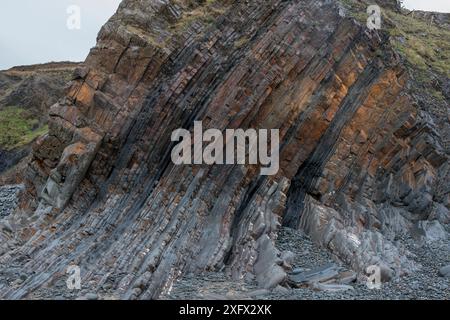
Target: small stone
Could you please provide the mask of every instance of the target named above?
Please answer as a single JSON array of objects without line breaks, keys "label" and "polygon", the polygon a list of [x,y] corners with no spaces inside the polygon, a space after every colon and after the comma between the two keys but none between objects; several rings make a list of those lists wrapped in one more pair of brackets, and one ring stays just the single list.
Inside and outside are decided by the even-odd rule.
[{"label": "small stone", "polygon": [[334,264],[328,264],[326,265],[307,272],[296,274],[289,274],[288,280],[291,285],[298,286],[304,284],[318,282],[324,282],[337,277],[339,274],[340,268]]},{"label": "small stone", "polygon": [[337,292],[350,290],[354,290],[354,288],[353,287],[349,285],[333,284],[327,284],[317,283],[313,283],[312,286],[313,289],[321,291],[333,292]]},{"label": "small stone", "polygon": [[355,272],[351,271],[346,271],[339,274],[339,276],[338,283],[346,285],[355,282],[357,279],[357,275]]},{"label": "small stone", "polygon": [[103,285],[103,289],[105,290],[109,290],[114,286],[110,283],[106,283]]},{"label": "small stone", "polygon": [[295,254],[290,251],[285,251],[281,254],[282,266],[286,269],[292,269],[292,265],[294,262]]},{"label": "small stone", "polygon": [[98,300],[98,295],[94,293],[89,293],[87,294],[86,295],[86,299],[89,300]]},{"label": "small stone", "polygon": [[247,294],[251,297],[260,297],[268,294],[270,291],[266,289],[258,289],[253,291],[252,291]]},{"label": "small stone", "polygon": [[290,289],[287,288],[280,285],[278,285],[274,290],[274,292],[282,294],[288,294],[290,293]]},{"label": "small stone", "polygon": [[450,278],[450,265],[449,265],[442,267],[439,271],[439,275],[442,277]]}]

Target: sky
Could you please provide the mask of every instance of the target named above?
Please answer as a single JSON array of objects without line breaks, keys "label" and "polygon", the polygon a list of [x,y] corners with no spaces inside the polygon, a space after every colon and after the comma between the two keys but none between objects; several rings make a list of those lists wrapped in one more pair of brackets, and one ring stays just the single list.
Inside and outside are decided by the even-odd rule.
[{"label": "sky", "polygon": [[[84,61],[91,47],[95,46],[97,34],[101,27],[117,9],[121,0],[0,0],[0,71],[14,66],[41,63],[53,61]],[[409,9],[417,9],[433,11],[450,12],[450,0],[404,0],[404,5]],[[78,28],[77,20],[81,23]],[[77,7],[80,11],[77,16]]]},{"label": "sky", "polygon": [[407,8],[411,10],[437,11],[438,12],[450,12],[450,0],[404,0],[403,5]]},{"label": "sky", "polygon": [[[14,66],[32,64],[54,61],[84,61],[91,47],[95,46],[97,34],[102,26],[117,10],[120,0],[0,0],[0,71]],[[72,9],[75,4],[80,9],[79,30],[75,18],[77,11]]]}]

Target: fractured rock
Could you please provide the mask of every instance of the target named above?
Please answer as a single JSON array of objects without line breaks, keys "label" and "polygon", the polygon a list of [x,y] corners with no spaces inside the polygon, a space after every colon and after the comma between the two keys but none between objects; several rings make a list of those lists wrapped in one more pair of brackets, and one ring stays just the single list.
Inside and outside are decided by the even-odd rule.
[{"label": "fractured rock", "polygon": [[336,278],[339,274],[342,269],[334,264],[329,264],[303,273],[291,274],[288,276],[288,280],[289,284],[296,286],[306,285],[310,285],[314,283],[323,282]]},{"label": "fractured rock", "polygon": [[[51,108],[49,119],[49,134],[37,141],[24,173],[26,189],[14,214],[18,221],[12,233],[1,233],[0,264],[6,268],[16,265],[28,276],[18,289],[0,280],[0,298],[29,298],[44,288],[50,288],[71,263],[79,265],[89,292],[98,292],[107,283],[111,283],[109,295],[126,299],[155,299],[168,292],[176,280],[184,275],[221,270],[233,279],[253,279],[260,287],[272,289],[285,282],[290,258],[278,251],[274,244],[281,225],[303,230],[314,242],[332,253],[337,260],[359,273],[374,265],[380,266],[384,280],[416,271],[406,249],[396,245],[396,236],[409,232],[417,222],[428,220],[437,201],[448,209],[446,182],[449,158],[445,146],[445,125],[419,108],[409,90],[409,73],[382,30],[370,32],[350,18],[339,14],[339,5],[334,1],[317,0],[185,1],[124,0],[117,12],[100,31],[97,44],[91,51],[82,70],[78,70],[65,98]],[[260,176],[259,165],[175,165],[170,159],[173,131],[181,128],[192,132],[196,119],[212,129],[280,129],[280,171],[274,176]],[[338,284],[340,271],[332,266],[290,276],[294,284],[333,280]]]},{"label": "fractured rock", "polygon": [[439,221],[435,220],[433,221],[420,221],[419,223],[419,227],[423,232],[426,241],[429,241],[434,242],[432,241],[447,240],[448,238],[448,233],[445,229],[440,223]]}]

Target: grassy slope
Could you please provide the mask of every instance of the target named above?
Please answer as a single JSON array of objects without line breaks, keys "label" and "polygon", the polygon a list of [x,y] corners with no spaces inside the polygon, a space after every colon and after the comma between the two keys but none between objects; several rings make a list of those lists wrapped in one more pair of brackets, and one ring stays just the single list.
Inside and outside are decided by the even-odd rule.
[{"label": "grassy slope", "polygon": [[38,137],[44,134],[48,131],[48,127],[45,125],[38,128],[39,121],[24,109],[19,107],[9,106],[0,110],[0,146],[8,151],[28,144]]},{"label": "grassy slope", "polygon": [[[185,11],[185,12],[179,21],[178,21],[172,26],[172,30],[175,33],[180,33],[186,30],[188,26],[195,22],[201,22],[205,24],[209,24],[213,22],[215,18],[225,12],[225,8],[220,1],[214,0],[205,0],[204,4],[196,6],[194,9]],[[179,2],[184,2],[183,0]]]},{"label": "grassy slope", "polygon": [[[74,70],[79,63],[65,62],[25,66],[19,66],[4,71],[0,71],[3,81],[2,90],[0,90],[0,149],[7,150],[19,149],[26,146],[38,137],[48,132],[48,128],[46,124],[46,114],[47,110],[42,110],[43,103],[47,106],[54,102],[46,100],[53,95],[54,100],[60,97],[55,92],[58,92],[55,88],[59,86],[62,88],[64,84],[70,81]],[[54,92],[42,86],[33,85],[38,78],[47,82]],[[44,91],[39,96],[39,90]],[[14,92],[14,98],[10,98]]]},{"label": "grassy slope", "polygon": [[[414,17],[412,13],[408,14],[395,12],[386,8],[382,8],[383,30],[389,32],[392,44],[405,59],[409,63],[416,68],[423,70],[431,69],[435,71],[450,77],[450,30],[440,27],[435,24],[418,17]],[[366,10],[367,6],[363,3],[352,0],[342,0],[342,2],[352,16],[361,23],[365,25],[367,17]]]}]

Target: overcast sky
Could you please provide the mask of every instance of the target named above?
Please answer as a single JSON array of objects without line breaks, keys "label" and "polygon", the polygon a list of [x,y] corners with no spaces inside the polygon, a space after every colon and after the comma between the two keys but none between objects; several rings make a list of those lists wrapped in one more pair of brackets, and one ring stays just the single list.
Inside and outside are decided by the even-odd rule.
[{"label": "overcast sky", "polygon": [[443,12],[450,12],[450,0],[404,0],[403,3],[405,7],[411,10],[415,9],[416,10],[432,11]]},{"label": "overcast sky", "polygon": [[[0,0],[0,70],[6,69],[13,66],[65,60],[78,61],[84,61],[91,47],[95,45],[97,34],[101,27],[116,10],[121,0]],[[417,9],[450,12],[450,0],[404,0],[405,6],[410,9]],[[67,26],[67,20],[72,15],[66,12],[71,5],[76,5],[80,8],[81,28],[70,30]]]},{"label": "overcast sky", "polygon": [[[117,9],[121,0],[0,0],[0,70],[6,69],[13,66],[63,60],[84,61],[91,47],[95,46],[97,34],[101,27]],[[67,24],[68,18],[72,17],[74,12],[66,13],[69,7],[76,4],[80,9],[80,29],[68,29]]]}]

